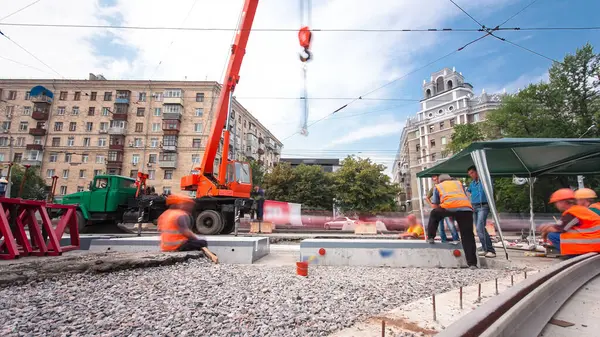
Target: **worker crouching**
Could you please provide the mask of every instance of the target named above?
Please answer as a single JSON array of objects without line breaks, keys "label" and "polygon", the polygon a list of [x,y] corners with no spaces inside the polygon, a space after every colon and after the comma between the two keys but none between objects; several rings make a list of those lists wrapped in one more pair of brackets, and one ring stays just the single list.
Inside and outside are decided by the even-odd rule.
[{"label": "worker crouching", "polygon": [[578,255],[593,252],[600,252],[600,216],[585,206],[576,205],[576,195],[571,189],[566,188],[555,191],[551,196],[549,203],[554,204],[557,209],[563,213],[560,220],[556,225],[548,224],[540,226],[540,230],[544,239],[548,239],[561,255]]},{"label": "worker crouching", "polygon": [[194,208],[195,202],[193,198],[184,195],[172,194],[166,198],[166,204],[169,208],[158,218],[158,228],[161,233],[160,247],[163,252],[186,251],[203,251],[214,263],[218,263],[218,259],[216,255],[209,251],[207,247],[207,241],[200,238],[191,231],[191,227],[193,220],[191,214]]}]

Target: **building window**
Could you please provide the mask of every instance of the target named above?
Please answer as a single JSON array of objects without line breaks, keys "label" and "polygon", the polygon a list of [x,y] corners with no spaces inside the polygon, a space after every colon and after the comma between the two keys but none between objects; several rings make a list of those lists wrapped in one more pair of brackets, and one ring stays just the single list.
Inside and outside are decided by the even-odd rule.
[{"label": "building window", "polygon": [[49,162],[57,162],[58,154],[56,153],[50,153],[49,160]]},{"label": "building window", "polygon": [[192,146],[194,148],[200,148],[201,146],[201,139],[197,138],[195,139],[193,139]]},{"label": "building window", "polygon": [[145,102],[146,100],[146,92],[139,92],[138,97],[138,101]]},{"label": "building window", "polygon": [[55,122],[54,129],[54,131],[62,131],[63,127],[63,123],[61,122]]},{"label": "building window", "polygon": [[164,179],[167,180],[171,180],[173,177],[173,170],[165,170],[164,173]]},{"label": "building window", "polygon": [[104,95],[104,101],[112,101],[112,92],[105,92]]},{"label": "building window", "polygon": [[96,163],[99,164],[104,164],[106,160],[105,156],[100,154],[97,154],[96,157]]},{"label": "building window", "polygon": [[99,169],[95,169],[93,172],[94,176],[100,175],[104,173],[101,172],[103,171]]},{"label": "building window", "polygon": [[204,93],[196,93],[196,102],[204,102]]},{"label": "building window", "polygon": [[130,170],[130,178],[135,178],[137,175],[138,170]]},{"label": "building window", "polygon": [[154,108],[154,116],[158,116],[157,117],[161,116],[162,112],[161,113],[161,108]]},{"label": "building window", "polygon": [[444,129],[444,126],[445,122],[443,121],[439,123],[440,130]]},{"label": "building window", "polygon": [[25,100],[30,100],[30,91],[26,91],[25,96]]},{"label": "building window", "polygon": [[152,126],[152,131],[155,132],[160,132],[161,127],[160,123],[153,123]]},{"label": "building window", "polygon": [[28,122],[24,121],[21,121],[19,125],[19,130],[22,131],[27,131],[28,129]]},{"label": "building window", "polygon": [[91,143],[91,138],[87,137],[86,136],[83,140],[83,146],[85,147],[89,147]]},{"label": "building window", "polygon": [[81,179],[85,178],[86,174],[86,170],[80,170],[79,173],[79,178],[83,178]]},{"label": "building window", "polygon": [[25,106],[23,109],[23,115],[26,116],[30,116],[32,111],[32,107],[30,106]]},{"label": "building window", "polygon": [[203,108],[196,108],[195,111],[195,116],[198,117],[202,117],[203,115]]},{"label": "building window", "polygon": [[17,96],[17,92],[15,91],[9,91],[9,93],[7,99],[10,100],[16,100]]},{"label": "building window", "polygon": [[431,147],[435,147],[436,144],[435,139],[431,139],[430,141],[430,145]]},{"label": "building window", "polygon": [[77,123],[75,122],[70,122],[69,127],[69,131],[76,131],[76,127]]},{"label": "building window", "polygon": [[158,147],[159,141],[159,139],[157,138],[151,138],[150,142],[150,146],[151,148],[155,148]]},{"label": "building window", "polygon": [[68,139],[67,146],[71,147],[74,146],[74,137],[68,137]]},{"label": "building window", "polygon": [[200,155],[198,154],[192,154],[192,164],[199,164],[200,162]]},{"label": "building window", "polygon": [[137,165],[139,162],[140,157],[139,154],[133,154],[132,157],[132,163],[133,165]]},{"label": "building window", "polygon": [[455,108],[453,106],[449,106],[448,109],[450,111],[451,111]]},{"label": "building window", "polygon": [[59,95],[59,100],[66,100],[67,98],[68,93],[65,91],[61,91]]},{"label": "building window", "polygon": [[141,133],[142,131],[143,133],[143,123],[136,123],[135,126],[135,132]]},{"label": "building window", "polygon": [[69,170],[66,169],[62,171],[62,176],[64,179],[68,179],[69,175]]},{"label": "building window", "polygon": [[61,186],[60,189],[60,195],[66,195],[67,193],[67,186]]},{"label": "building window", "polygon": [[434,127],[435,126],[431,125],[429,127],[429,133],[433,133],[434,131]]},{"label": "building window", "polygon": [[84,191],[84,187],[82,186],[77,186],[77,192],[83,192]]},{"label": "building window", "polygon": [[139,117],[143,117],[145,113],[145,108],[137,108],[137,116]]},{"label": "building window", "polygon": [[179,105],[168,105],[164,107],[165,111],[165,113],[181,113],[181,106]]},{"label": "building window", "polygon": [[[17,141],[15,146],[20,147],[22,147],[26,145],[26,138],[24,137],[17,137]],[[41,139],[38,138],[40,137],[35,137],[34,139],[34,143],[39,144],[41,144]]]},{"label": "building window", "polygon": [[2,126],[1,128],[6,131],[10,130],[11,126],[11,122],[9,121],[4,121],[2,122]]},{"label": "building window", "polygon": [[76,101],[80,101],[81,99],[81,92],[75,92],[74,95],[74,100]]},{"label": "building window", "polygon": [[86,131],[91,132],[93,129],[93,122],[86,122]]},{"label": "building window", "polygon": [[95,114],[95,107],[89,107],[88,112],[88,116],[94,116]]},{"label": "building window", "polygon": [[90,95],[90,100],[92,101],[96,101],[97,99],[97,92],[91,92]]},{"label": "building window", "polygon": [[47,169],[46,175],[47,173],[47,178],[52,178],[55,174],[55,170],[53,169]]},{"label": "building window", "polygon": [[78,106],[74,106],[72,110],[72,115],[79,115],[79,113],[80,111]]},{"label": "building window", "polygon": [[89,159],[89,154],[82,154],[82,163],[88,163]]},{"label": "building window", "polygon": [[420,144],[416,144],[416,151],[420,151]]},{"label": "building window", "polygon": [[164,91],[164,97],[167,98],[181,98],[182,96],[182,90],[178,89],[170,89]]},{"label": "building window", "polygon": [[163,100],[163,93],[159,92],[155,92],[153,95],[153,97],[155,100],[155,101],[159,102]]},{"label": "building window", "polygon": [[70,163],[72,160],[72,154],[70,153],[65,153],[65,161],[66,163]]},{"label": "building window", "polygon": [[62,138],[58,137],[53,137],[52,140],[52,146],[55,147],[59,147],[60,145],[60,139]]},{"label": "building window", "polygon": [[202,133],[203,129],[202,131],[202,123],[195,123],[194,126],[194,131],[197,133]]},{"label": "building window", "polygon": [[446,137],[441,137],[441,143],[442,145],[446,145],[447,143]]},{"label": "building window", "polygon": [[148,179],[150,180],[154,180],[155,178],[155,170],[148,170]]},{"label": "building window", "polygon": [[58,107],[57,109],[57,113],[55,114],[60,115],[64,115],[65,113],[66,107],[62,106],[63,107]]},{"label": "building window", "polygon": [[153,164],[155,164],[157,161],[157,154],[149,154],[149,156],[148,163]]},{"label": "building window", "polygon": [[13,157],[13,162],[18,163],[20,163],[22,160],[23,154],[21,153],[15,153]]},{"label": "building window", "polygon": [[107,107],[103,107],[102,110],[102,116],[108,116],[110,111],[111,110]]},{"label": "building window", "polygon": [[134,147],[141,147],[143,146],[142,139],[143,138],[135,138],[134,141]]},{"label": "building window", "polygon": [[99,138],[98,141],[98,146],[101,147],[106,147],[107,145],[107,139],[105,138]]},{"label": "building window", "polygon": [[167,194],[167,195],[171,194],[171,187],[169,186],[164,186],[163,189],[163,193]]},{"label": "building window", "polygon": [[100,131],[107,131],[108,127],[108,122],[101,122],[100,125]]},{"label": "building window", "polygon": [[480,118],[479,113],[475,113],[474,115],[473,113],[473,122],[479,122],[480,120]]},{"label": "building window", "polygon": [[436,159],[436,155],[437,154],[433,153],[431,155],[431,161],[435,161]]}]

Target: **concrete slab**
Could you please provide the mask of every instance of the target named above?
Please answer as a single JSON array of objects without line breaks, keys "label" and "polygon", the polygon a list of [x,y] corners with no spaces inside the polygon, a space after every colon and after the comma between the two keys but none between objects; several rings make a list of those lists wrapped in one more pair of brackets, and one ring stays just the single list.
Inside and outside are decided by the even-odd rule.
[{"label": "concrete slab", "polygon": [[[241,237],[219,236],[205,236],[210,250],[219,257],[219,262],[229,264],[251,264],[270,253],[270,249],[269,239],[265,237]],[[90,251],[101,252],[107,251],[130,252],[138,252],[142,251],[159,252],[159,236],[143,236],[141,237],[98,239],[92,240],[90,246]]]},{"label": "concrete slab", "polygon": [[[432,245],[427,243],[423,240],[371,239],[307,239],[300,242],[300,260],[311,260],[312,264],[337,266],[378,266],[401,267],[457,268],[466,267],[466,262],[462,245],[436,242]],[[456,258],[452,253],[457,249],[461,254]],[[322,247],[326,251],[323,256],[318,253]]]}]

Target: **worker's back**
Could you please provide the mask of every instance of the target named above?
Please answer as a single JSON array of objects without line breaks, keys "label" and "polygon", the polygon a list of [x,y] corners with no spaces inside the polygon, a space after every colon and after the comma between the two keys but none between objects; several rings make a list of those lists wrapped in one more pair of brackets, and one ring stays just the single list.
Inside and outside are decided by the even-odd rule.
[{"label": "worker's back", "polygon": [[583,206],[574,205],[564,212],[562,216],[569,214],[580,220],[578,224],[572,227],[568,228],[565,232],[560,235],[560,248],[561,254],[568,255],[575,255],[584,254],[592,252],[600,252],[600,216],[592,210]]},{"label": "worker's back", "polygon": [[178,209],[172,209],[172,208],[165,211],[158,219],[158,228],[161,233],[161,241],[160,245],[161,251],[174,251],[179,249],[188,239],[180,230],[178,223],[180,217],[189,215],[185,211]]},{"label": "worker's back", "polygon": [[456,180],[445,180],[435,186],[439,194],[440,207],[447,209],[453,209],[468,208],[472,209],[472,206],[461,183]]}]

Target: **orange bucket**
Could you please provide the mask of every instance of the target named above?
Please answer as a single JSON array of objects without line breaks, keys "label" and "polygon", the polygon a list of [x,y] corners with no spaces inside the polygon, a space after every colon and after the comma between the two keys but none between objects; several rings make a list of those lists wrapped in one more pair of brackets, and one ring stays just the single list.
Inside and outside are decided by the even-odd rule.
[{"label": "orange bucket", "polygon": [[308,262],[296,262],[297,270],[297,275],[306,277],[308,274]]}]

